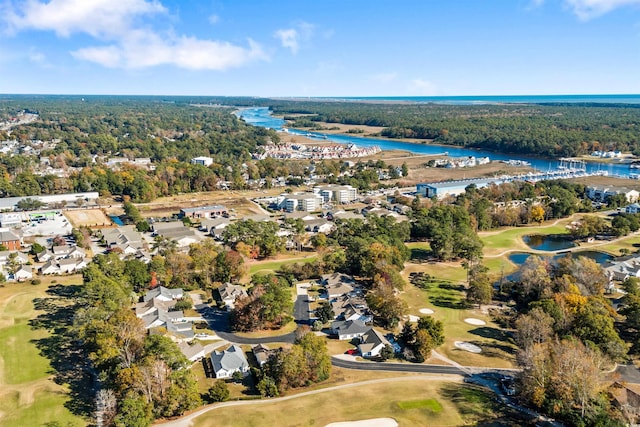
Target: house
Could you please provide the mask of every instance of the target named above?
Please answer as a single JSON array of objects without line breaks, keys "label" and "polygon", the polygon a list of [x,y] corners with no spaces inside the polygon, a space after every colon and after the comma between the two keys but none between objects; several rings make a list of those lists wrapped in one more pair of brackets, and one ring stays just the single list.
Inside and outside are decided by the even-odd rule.
[{"label": "house", "polygon": [[185,319],[183,311],[171,311],[175,304],[175,300],[166,296],[182,294],[182,289],[171,289],[164,288],[165,291],[177,291],[170,293],[165,292],[163,295],[155,291],[160,288],[156,288],[146,293],[143,302],[136,304],[135,310],[136,316],[142,320],[146,329],[151,329],[164,328],[167,332],[180,337],[190,339],[195,336],[191,322]]},{"label": "house", "polygon": [[205,232],[215,237],[220,239],[223,231],[231,222],[228,218],[220,217],[216,218],[204,219],[200,222],[200,230]]},{"label": "house", "polygon": [[206,206],[190,208],[184,208],[180,209],[179,217],[181,218],[185,217],[192,218],[209,218],[221,216],[228,215],[228,211],[226,207],[221,205],[213,205],[211,206]]},{"label": "house", "polygon": [[333,286],[341,283],[352,284],[356,283],[352,276],[340,273],[332,273],[330,274],[326,274],[322,275],[320,281],[322,285],[327,286]]},{"label": "house", "polygon": [[45,249],[37,254],[36,253],[36,258],[38,262],[46,262],[53,258],[53,253]]},{"label": "house", "polygon": [[21,237],[14,232],[8,229],[0,229],[0,244],[7,248],[8,250],[13,251],[18,251],[21,247]]},{"label": "house", "polygon": [[610,280],[623,281],[630,277],[640,277],[640,257],[637,255],[632,255],[620,258],[619,258],[614,261],[610,261],[604,264],[603,268]]},{"label": "house", "polygon": [[586,188],[586,193],[587,197],[591,200],[602,202],[607,202],[607,198],[618,195],[623,195],[628,203],[632,203],[637,202],[640,196],[640,192],[636,190],[629,189],[625,187],[617,187],[613,186],[609,187],[599,187],[595,186]]},{"label": "house", "polygon": [[323,218],[314,218],[313,220],[305,221],[305,230],[309,232],[322,233],[328,234],[335,228],[335,224]]},{"label": "house", "polygon": [[144,249],[146,245],[144,240],[142,234],[137,231],[134,226],[119,227],[121,228],[103,230],[102,234],[107,247],[112,250],[118,248],[126,255],[130,255],[134,254],[139,250]]},{"label": "house", "polygon": [[267,361],[269,357],[273,352],[273,350],[269,349],[266,345],[262,344],[258,344],[252,347],[252,351],[257,362],[261,368]]},{"label": "house", "polygon": [[241,348],[237,345],[233,345],[223,351],[213,351],[210,356],[216,378],[231,378],[234,372],[240,372],[244,377],[249,371],[249,364]]},{"label": "house", "polygon": [[349,320],[345,321],[336,321],[332,322],[331,327],[332,334],[337,336],[339,340],[350,340],[354,338],[358,338],[364,335],[364,334],[371,328],[359,320]]},{"label": "house", "polygon": [[176,243],[178,247],[186,247],[193,243],[200,241],[200,237],[192,230],[186,227],[182,222],[174,221],[175,222],[155,223],[153,225],[154,235],[161,236]]},{"label": "house", "polygon": [[373,328],[369,328],[360,338],[360,342],[358,345],[358,349],[360,353],[363,357],[370,358],[374,358],[379,356],[381,351],[387,345],[391,345],[387,339],[380,333]]},{"label": "house", "polygon": [[87,264],[84,259],[74,258],[65,258],[57,261],[58,265],[59,273],[73,273],[78,271],[84,268]]},{"label": "house", "polygon": [[221,300],[229,310],[233,309],[236,299],[240,297],[246,297],[247,293],[244,287],[227,282],[219,287],[218,290]]},{"label": "house", "polygon": [[317,194],[309,192],[298,192],[300,193],[286,194],[282,195],[281,200],[278,205],[278,208],[290,212],[298,211],[311,212],[318,210],[322,207],[322,198]]},{"label": "house", "polygon": [[58,246],[53,246],[52,251],[54,259],[69,258],[80,259],[85,257],[86,253],[83,249],[78,247],[74,245],[62,245]]},{"label": "house", "polygon": [[33,278],[33,276],[32,267],[28,265],[22,265],[14,272],[13,277],[16,281],[20,281],[29,280]]},{"label": "house", "polygon": [[12,258],[12,254],[16,254],[13,257],[15,263],[21,264],[25,264],[29,262],[29,258],[27,254],[21,252],[9,251],[0,251],[0,263],[6,263]]},{"label": "house", "polygon": [[55,274],[59,274],[60,270],[58,265],[56,261],[52,259],[49,259],[44,265],[40,267],[40,274],[45,275]]},{"label": "house", "polygon": [[636,384],[624,383],[616,382],[611,389],[611,394],[614,399],[615,404],[619,407],[626,416],[631,426],[636,426],[640,424],[640,385]]},{"label": "house", "polygon": [[178,288],[174,289],[167,288],[163,286],[160,286],[148,291],[143,298],[144,302],[157,298],[162,301],[170,301],[179,299],[184,297],[184,293],[183,289]]},{"label": "house", "polygon": [[189,343],[182,341],[177,344],[179,349],[182,353],[189,361],[194,362],[201,359],[205,356],[205,350],[203,346],[199,342]]},{"label": "house", "polygon": [[636,203],[632,203],[634,204],[629,205],[625,208],[625,212],[628,214],[635,214],[640,213],[640,204]]}]

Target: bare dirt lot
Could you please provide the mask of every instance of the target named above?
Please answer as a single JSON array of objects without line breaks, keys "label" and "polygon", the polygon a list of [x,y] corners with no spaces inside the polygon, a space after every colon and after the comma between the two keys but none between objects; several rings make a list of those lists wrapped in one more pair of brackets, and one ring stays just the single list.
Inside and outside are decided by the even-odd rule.
[{"label": "bare dirt lot", "polygon": [[249,200],[249,198],[268,196],[270,193],[277,194],[281,193],[284,189],[278,189],[269,192],[255,191],[224,191],[204,192],[165,197],[160,198],[150,203],[136,205],[143,217],[165,217],[179,213],[180,209],[183,208],[213,205],[225,205],[232,215],[240,217],[254,215],[263,213],[257,205]]},{"label": "bare dirt lot", "polygon": [[640,190],[640,180],[634,180],[619,178],[604,176],[593,176],[587,177],[575,178],[567,181],[578,183],[590,186],[609,186],[624,187],[636,190]]},{"label": "bare dirt lot", "polygon": [[110,226],[112,222],[102,209],[75,209],[65,211],[64,214],[68,219],[71,224],[75,227],[85,226],[90,227]]}]

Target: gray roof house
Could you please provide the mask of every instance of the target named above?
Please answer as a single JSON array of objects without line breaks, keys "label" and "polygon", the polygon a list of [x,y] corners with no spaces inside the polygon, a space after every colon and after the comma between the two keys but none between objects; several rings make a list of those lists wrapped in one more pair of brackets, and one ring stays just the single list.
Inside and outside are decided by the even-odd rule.
[{"label": "gray roof house", "polygon": [[145,295],[143,299],[146,302],[152,299],[157,298],[161,300],[166,301],[174,300],[182,298],[185,292],[180,288],[173,289],[167,288],[163,286],[160,286],[148,291]]},{"label": "gray roof house", "polygon": [[391,345],[387,339],[380,333],[371,327],[368,331],[363,334],[360,338],[361,342],[358,346],[358,350],[363,357],[372,358],[378,357],[382,349],[387,345]]},{"label": "gray roof house", "polygon": [[349,340],[363,336],[371,328],[365,325],[362,321],[358,320],[349,320],[347,321],[336,321],[332,322],[331,326],[331,330],[333,334],[337,336],[339,340]]},{"label": "gray roof house", "polygon": [[266,345],[262,344],[258,344],[252,347],[252,351],[257,362],[261,368],[267,361],[269,357],[273,352],[273,350],[269,349]]},{"label": "gray roof house", "polygon": [[244,287],[227,282],[219,287],[218,290],[220,294],[221,299],[225,305],[229,309],[233,309],[236,299],[243,296],[247,297],[247,293]]},{"label": "gray roof house", "polygon": [[233,345],[224,351],[213,351],[210,356],[216,378],[228,378],[232,376],[234,372],[241,372],[244,377],[249,371],[249,364],[241,348],[237,345]]}]

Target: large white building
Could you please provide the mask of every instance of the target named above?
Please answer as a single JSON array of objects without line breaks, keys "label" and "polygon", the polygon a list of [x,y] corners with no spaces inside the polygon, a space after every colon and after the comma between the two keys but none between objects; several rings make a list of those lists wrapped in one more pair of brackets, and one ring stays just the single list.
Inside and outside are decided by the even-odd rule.
[{"label": "large white building", "polygon": [[474,179],[451,181],[432,183],[422,183],[417,185],[417,193],[419,196],[429,198],[436,197],[440,199],[450,195],[456,196],[465,193],[467,187],[472,184],[476,186],[476,188],[483,188],[493,184],[499,185],[507,181],[503,179],[487,178],[482,179]]},{"label": "large white building", "polygon": [[203,157],[198,157],[192,158],[190,162],[193,164],[197,164],[206,166],[206,167],[210,166],[213,162],[213,158],[209,157],[201,156]]},{"label": "large white building", "polygon": [[322,209],[323,199],[315,193],[305,192],[303,193],[286,194],[282,196],[282,199],[279,203],[279,207],[287,212],[302,211],[311,212]]},{"label": "large white building", "polygon": [[313,188],[313,192],[321,197],[325,203],[333,202],[342,204],[349,203],[357,200],[357,189],[349,185],[336,185],[328,184],[330,185],[317,186]]}]

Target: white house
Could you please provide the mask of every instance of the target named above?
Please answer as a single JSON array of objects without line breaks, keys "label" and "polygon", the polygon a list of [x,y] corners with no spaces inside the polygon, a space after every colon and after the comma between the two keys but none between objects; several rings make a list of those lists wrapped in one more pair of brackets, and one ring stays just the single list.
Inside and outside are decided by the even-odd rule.
[{"label": "white house", "polygon": [[21,281],[28,280],[32,279],[33,275],[32,271],[32,267],[27,265],[22,265],[14,272],[13,276],[16,281]]},{"label": "white house", "polygon": [[228,378],[232,376],[234,372],[240,372],[244,377],[249,371],[249,364],[241,348],[237,345],[233,345],[224,351],[213,351],[210,356],[216,378]]}]

